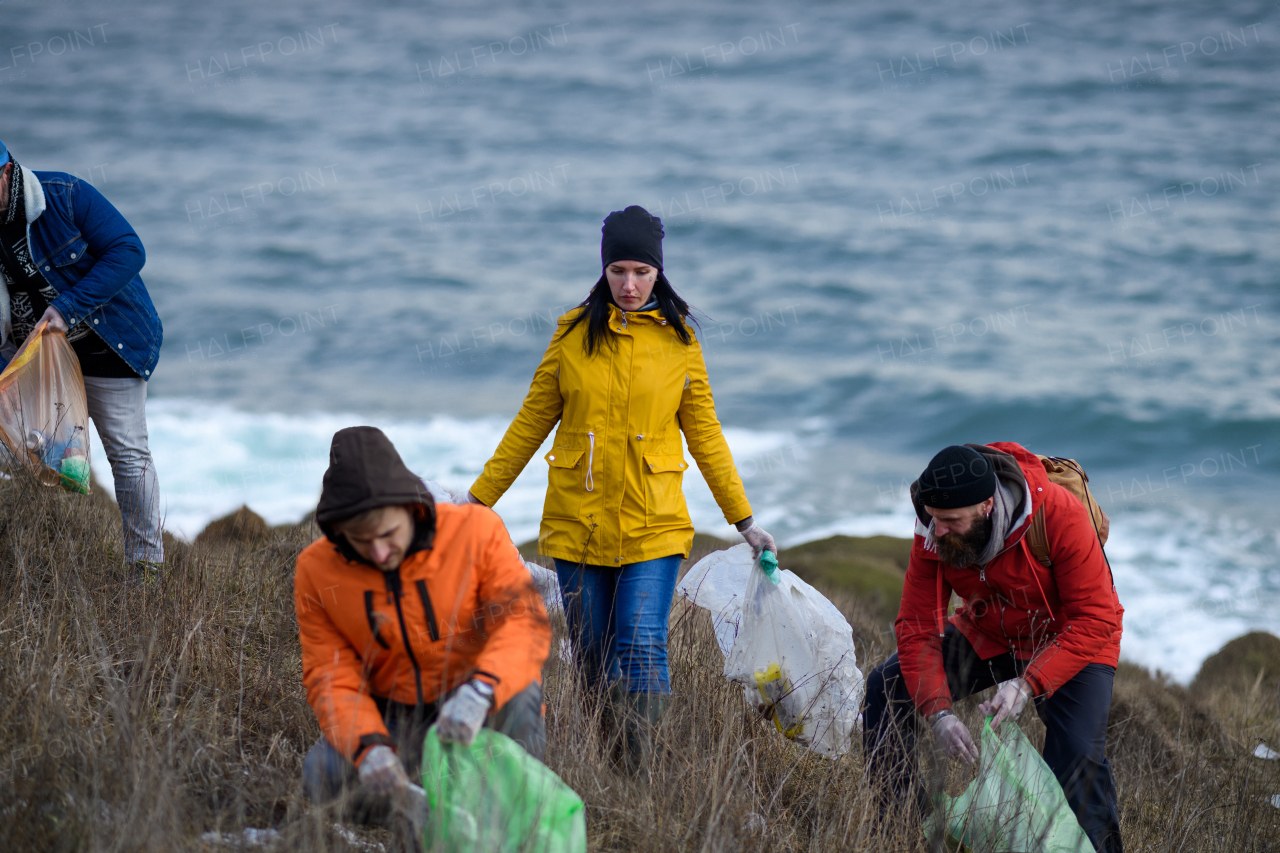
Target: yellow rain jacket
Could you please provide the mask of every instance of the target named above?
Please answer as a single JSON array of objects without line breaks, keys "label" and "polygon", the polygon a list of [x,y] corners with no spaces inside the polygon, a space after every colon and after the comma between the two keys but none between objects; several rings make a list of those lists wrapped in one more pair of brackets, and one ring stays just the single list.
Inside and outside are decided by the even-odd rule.
[{"label": "yellow rain jacket", "polygon": [[589,359],[585,352],[586,320],[567,334],[569,324],[580,308],[562,316],[521,408],[470,493],[491,507],[510,486],[559,420],[552,449],[546,454],[548,485],[539,538],[539,554],[594,565],[618,566],[690,551],[694,532],[682,490],[682,479],[688,464],[683,455],[680,431],[727,521],[734,524],[753,514],[716,414],[700,343],[683,344],[658,310],[625,313],[612,305],[609,326],[617,346],[606,343]]}]

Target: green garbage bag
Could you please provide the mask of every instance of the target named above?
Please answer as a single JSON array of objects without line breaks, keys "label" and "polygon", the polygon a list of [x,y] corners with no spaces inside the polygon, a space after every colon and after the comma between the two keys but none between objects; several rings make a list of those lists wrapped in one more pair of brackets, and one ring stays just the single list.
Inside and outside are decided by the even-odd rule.
[{"label": "green garbage bag", "polygon": [[424,832],[424,849],[441,853],[483,851],[534,853],[586,853],[585,807],[580,797],[546,766],[528,754],[519,744],[496,731],[481,729],[471,747],[440,743],[433,726],[428,732],[424,745],[422,780],[430,812]]},{"label": "green garbage bag", "polygon": [[954,798],[941,794],[934,813],[935,831],[946,832],[951,850],[958,845],[977,853],[1091,853],[1094,849],[1070,808],[1063,792],[1053,773],[1015,722],[1002,723],[1000,734],[993,730],[987,717],[981,735],[981,757],[977,777],[962,794]]}]

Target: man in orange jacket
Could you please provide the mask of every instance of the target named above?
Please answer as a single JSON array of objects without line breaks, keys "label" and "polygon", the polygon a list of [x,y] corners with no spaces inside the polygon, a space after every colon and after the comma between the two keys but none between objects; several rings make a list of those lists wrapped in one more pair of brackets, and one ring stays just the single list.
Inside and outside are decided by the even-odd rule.
[{"label": "man in orange jacket", "polygon": [[[1114,781],[1105,753],[1106,728],[1124,615],[1090,513],[1074,495],[1049,479],[1039,459],[1016,443],[952,446],[938,453],[910,490],[918,519],[895,630],[899,650],[867,678],[864,748],[870,775],[897,799],[922,794],[911,778],[917,713],[930,723],[940,748],[951,757],[974,762],[979,752],[967,727],[951,711],[952,702],[999,684],[996,696],[979,707],[997,725],[1020,714],[1030,699],[1047,730],[1044,753],[1083,829],[1099,851],[1122,853]],[[1044,520],[1052,565],[1046,568],[1034,557],[1024,536],[1038,514]],[[945,616],[953,590],[964,602],[949,620]]]},{"label": "man in orange jacket", "polygon": [[304,685],[323,734],[304,760],[304,792],[314,802],[327,802],[351,785],[370,795],[367,815],[406,792],[410,780],[420,780],[422,747],[427,728],[435,723],[440,741],[469,744],[483,725],[504,733],[540,760],[546,750],[540,676],[550,645],[550,622],[531,577],[498,516],[484,506],[435,505],[423,482],[410,472],[387,437],[374,427],[352,427],[335,433],[315,519],[325,535],[299,554],[295,579],[295,602],[300,631]]}]

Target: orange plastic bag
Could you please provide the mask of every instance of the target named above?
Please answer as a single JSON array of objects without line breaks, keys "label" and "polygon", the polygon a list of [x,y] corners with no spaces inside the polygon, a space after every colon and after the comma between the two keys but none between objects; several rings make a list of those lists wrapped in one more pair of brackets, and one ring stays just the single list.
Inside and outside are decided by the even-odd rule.
[{"label": "orange plastic bag", "polygon": [[37,326],[0,375],[0,439],[12,460],[30,469],[45,486],[59,485],[72,492],[88,494],[90,481],[87,397],[78,359],[63,333],[49,330],[45,322]]}]

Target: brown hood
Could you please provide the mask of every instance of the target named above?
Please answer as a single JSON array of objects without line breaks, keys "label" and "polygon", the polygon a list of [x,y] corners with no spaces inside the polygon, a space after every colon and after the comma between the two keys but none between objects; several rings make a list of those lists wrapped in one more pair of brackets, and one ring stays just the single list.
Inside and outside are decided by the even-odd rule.
[{"label": "brown hood", "polygon": [[381,430],[370,426],[344,428],[335,433],[331,445],[329,466],[324,475],[321,495],[315,518],[321,530],[348,558],[360,561],[343,536],[334,533],[333,524],[376,507],[402,505],[419,505],[422,511],[414,511],[417,521],[412,551],[430,548],[435,528],[434,501],[424,483],[407,468],[394,446]]}]

